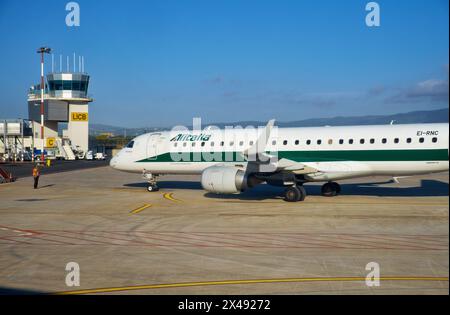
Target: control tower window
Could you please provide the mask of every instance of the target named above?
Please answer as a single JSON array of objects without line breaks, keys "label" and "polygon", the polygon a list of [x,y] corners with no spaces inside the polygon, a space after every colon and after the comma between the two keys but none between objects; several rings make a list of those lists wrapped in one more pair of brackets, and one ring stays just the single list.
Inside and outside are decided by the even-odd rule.
[{"label": "control tower window", "polygon": [[87,85],[85,81],[81,81],[80,84],[80,90],[86,92],[87,90]]},{"label": "control tower window", "polygon": [[64,80],[63,83],[63,90],[72,90],[72,82],[70,81]]},{"label": "control tower window", "polygon": [[63,81],[61,80],[55,80],[54,83],[54,90],[63,90]]},{"label": "control tower window", "polygon": [[133,148],[134,145],[134,141],[130,141],[126,146],[126,148]]},{"label": "control tower window", "polygon": [[81,82],[79,81],[72,81],[72,90],[78,91],[81,90]]}]

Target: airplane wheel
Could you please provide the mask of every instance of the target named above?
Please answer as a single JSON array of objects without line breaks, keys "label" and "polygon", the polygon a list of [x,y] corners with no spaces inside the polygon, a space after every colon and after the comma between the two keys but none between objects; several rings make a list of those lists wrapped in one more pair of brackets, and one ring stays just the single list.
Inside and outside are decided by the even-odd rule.
[{"label": "airplane wheel", "polygon": [[328,197],[332,197],[337,195],[337,186],[332,183],[333,182],[328,182],[323,185],[321,189],[322,196]]},{"label": "airplane wheel", "polygon": [[293,186],[286,189],[285,196],[284,200],[288,202],[293,202],[302,201],[304,200],[306,196],[306,192],[303,186]]},{"label": "airplane wheel", "polygon": [[331,184],[334,188],[335,192],[336,190],[336,195],[339,195],[341,192],[341,187],[338,183],[334,182],[331,182]]},{"label": "airplane wheel", "polygon": [[300,199],[297,201],[304,201],[306,197],[306,191],[304,187],[303,186],[302,184],[301,186],[297,186],[298,190],[299,188],[300,194]]},{"label": "airplane wheel", "polygon": [[148,185],[147,188],[148,191],[151,192],[155,192],[159,190],[159,189],[160,188],[155,185]]}]

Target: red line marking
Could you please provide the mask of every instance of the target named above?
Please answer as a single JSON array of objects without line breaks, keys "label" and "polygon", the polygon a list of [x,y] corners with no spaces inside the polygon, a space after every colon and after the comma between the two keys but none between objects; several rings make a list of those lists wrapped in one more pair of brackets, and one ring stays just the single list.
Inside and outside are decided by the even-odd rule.
[{"label": "red line marking", "polygon": [[[22,241],[11,239],[7,237],[1,237],[1,239],[11,241],[13,242],[25,244],[31,245],[34,243],[30,243],[28,242]],[[7,243],[10,244],[15,244],[13,243]]]},{"label": "red line marking", "polygon": [[[35,236],[22,236],[25,237],[33,239],[37,239],[46,241],[55,242],[66,245],[75,245],[77,244],[64,242],[62,241],[49,239],[37,237]],[[31,243],[34,244],[36,243]]]},{"label": "red line marking", "polygon": [[[242,244],[230,242],[225,242],[222,240],[219,241],[207,239],[190,238],[192,239],[199,240],[205,242],[214,243],[225,244],[230,244],[233,246],[237,246],[242,245]],[[180,232],[185,238],[189,236],[190,235],[194,236],[196,235],[201,237],[203,236],[198,234],[185,232]],[[219,238],[221,237],[216,236],[212,236],[212,237]],[[209,235],[206,237],[210,237]]]},{"label": "red line marking", "polygon": [[[88,242],[89,245],[89,242],[95,242],[106,245],[110,245],[110,243],[109,243],[93,240],[83,238],[79,238],[75,237],[62,235],[54,234],[46,232],[42,234],[49,235],[59,237],[65,238],[72,239],[82,240]],[[84,245],[82,244],[77,244],[80,245]],[[71,232],[66,232],[69,233]],[[75,233],[78,234],[80,233]]]},{"label": "red line marking", "polygon": [[[189,245],[203,247],[208,247],[208,244],[198,244],[186,242],[178,240],[177,241],[169,240],[161,238],[146,236],[144,236],[144,238],[148,238],[153,239],[165,241],[175,243],[183,243]],[[148,234],[153,232],[141,232],[136,231],[135,233],[139,233]]]},{"label": "red line marking", "polygon": [[15,231],[13,230],[19,231],[24,233],[39,234],[40,234],[39,232],[32,230],[21,229],[17,228],[13,228],[6,226],[0,225],[0,228],[4,228],[9,230],[11,231]]},{"label": "red line marking", "polygon": [[[327,240],[320,240],[312,239],[314,240],[307,239],[303,239],[295,238],[294,236],[290,235],[288,241],[289,242],[297,243],[300,242],[306,244],[313,245],[321,247],[328,247],[332,246],[334,248],[347,248],[349,247],[345,247],[340,243]],[[272,232],[272,234],[271,235],[277,237],[275,236],[280,236]],[[263,239],[260,236],[259,239]],[[360,244],[356,244],[360,246],[362,245]],[[285,236],[281,236],[279,237],[283,237]]]},{"label": "red line marking", "polygon": [[[394,244],[393,243],[400,245],[398,246],[405,246],[413,248],[431,249],[429,248],[431,247],[425,247],[431,244],[421,244],[415,245],[417,244],[411,245],[412,243],[407,240],[394,239],[390,238],[386,238],[378,236],[371,236],[372,239],[379,239],[385,241],[386,241],[390,244]],[[406,241],[406,245],[405,243]]]},{"label": "red line marking", "polygon": [[[343,239],[344,243],[346,244],[360,246],[364,246],[367,248],[371,248],[376,249],[380,248],[380,245],[382,245],[384,249],[386,246],[387,245],[387,248],[393,249],[397,249],[397,247],[392,247],[387,244],[379,244],[378,246],[367,244],[362,243],[357,243],[345,242],[347,240]],[[410,247],[410,249],[427,249],[429,248],[412,247],[409,245],[401,245],[403,246]],[[339,241],[327,240],[329,243],[334,244],[338,243],[339,245]],[[321,237],[319,236],[309,236],[310,238],[313,237]],[[297,238],[297,237],[293,235],[292,237]],[[337,238],[342,237],[338,235]],[[315,239],[311,240],[314,241],[315,241]]]},{"label": "red line marking", "polygon": [[[128,243],[132,242],[136,243],[147,244],[147,243],[134,240],[130,240],[121,238],[117,238],[109,236],[102,236],[94,234],[87,232],[83,232],[82,235],[86,235],[91,237],[102,238],[110,240],[110,239],[127,242]],[[112,242],[110,243],[105,243],[111,245],[116,245],[116,244]],[[101,232],[99,233],[103,233],[105,232]],[[95,233],[97,232],[92,232]],[[113,233],[116,234],[118,233]]]},{"label": "red line marking", "polygon": [[[448,235],[432,235],[426,234],[422,235],[400,234],[393,234],[379,233],[375,234],[371,233],[360,233],[356,234],[348,233],[314,233],[290,232],[263,232],[259,233],[255,232],[239,232],[239,234],[246,234],[253,235],[251,234],[264,235],[276,234],[283,235],[283,234],[290,235],[326,235],[335,236],[339,235],[356,236],[380,235],[385,236],[402,236],[415,237],[419,236],[448,238]],[[188,233],[190,232],[172,231],[140,231],[138,230],[134,232],[159,233]],[[116,233],[128,233],[131,231],[113,230],[98,230],[95,232]],[[208,232],[210,231],[203,232],[199,231],[194,233],[209,234],[225,234],[230,232]],[[49,231],[72,232],[76,232],[78,231],[59,230],[51,229],[41,231]]]}]

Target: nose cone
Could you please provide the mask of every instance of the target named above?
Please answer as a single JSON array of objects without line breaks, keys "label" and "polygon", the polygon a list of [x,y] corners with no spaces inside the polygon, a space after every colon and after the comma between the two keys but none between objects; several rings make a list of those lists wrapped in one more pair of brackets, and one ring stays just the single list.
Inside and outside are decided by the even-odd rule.
[{"label": "nose cone", "polygon": [[116,168],[118,163],[117,158],[115,155],[110,161],[110,167],[114,168],[114,169]]}]

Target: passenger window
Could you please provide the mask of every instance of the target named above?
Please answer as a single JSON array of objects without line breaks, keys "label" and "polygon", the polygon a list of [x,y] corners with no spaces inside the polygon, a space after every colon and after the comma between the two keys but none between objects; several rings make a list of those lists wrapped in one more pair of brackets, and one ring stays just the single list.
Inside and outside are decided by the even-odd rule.
[{"label": "passenger window", "polygon": [[386,144],[387,143],[387,139],[385,138],[383,138],[382,141],[383,144]]},{"label": "passenger window", "polygon": [[295,145],[299,145],[299,140],[295,140]]},{"label": "passenger window", "polygon": [[133,148],[134,145],[134,141],[130,141],[126,146],[126,148]]},{"label": "passenger window", "polygon": [[202,142],[201,145],[203,148],[205,146],[205,142]]},{"label": "passenger window", "polygon": [[342,144],[340,145],[344,144],[344,140],[342,139],[340,139],[339,142],[339,144]]},{"label": "passenger window", "polygon": [[214,142],[211,142],[210,145],[212,147],[214,147]]},{"label": "passenger window", "polygon": [[241,146],[243,146],[244,142],[242,141],[240,141],[239,144]]},{"label": "passenger window", "polygon": [[174,142],[174,147],[177,147],[178,143],[176,142]]},{"label": "passenger window", "polygon": [[195,147],[195,142],[192,142],[192,147]]},{"label": "passenger window", "polygon": [[284,140],[283,143],[283,145],[287,145],[288,141],[286,140]]},{"label": "passenger window", "polygon": [[272,143],[272,145],[276,145],[276,140],[273,140]]},{"label": "passenger window", "polygon": [[353,139],[349,139],[349,144],[353,144],[354,142],[354,140]]},{"label": "passenger window", "polygon": [[312,144],[311,143],[311,140],[307,140],[306,143],[308,145]]},{"label": "passenger window", "polygon": [[425,140],[422,136],[420,139],[419,137],[419,142],[422,143],[424,143],[424,139]]},{"label": "passenger window", "polygon": [[364,144],[365,143],[365,139],[360,139],[360,144]]},{"label": "passenger window", "polygon": [[220,144],[220,146],[224,146],[224,141],[221,141]]},{"label": "passenger window", "polygon": [[333,140],[331,139],[329,139],[328,142],[329,145],[332,145],[333,144]]},{"label": "passenger window", "polygon": [[250,141],[249,144],[251,146],[253,146],[254,142],[252,141]]},{"label": "passenger window", "polygon": [[234,144],[234,142],[232,140],[230,143],[230,146],[233,146]]},{"label": "passenger window", "polygon": [[439,138],[435,137],[433,139],[432,137],[432,142],[435,143],[439,140],[437,139]]},{"label": "passenger window", "polygon": [[371,138],[373,139],[370,139],[370,143],[373,144],[375,143],[375,139]]},{"label": "passenger window", "polygon": [[412,141],[412,139],[411,138],[407,138],[407,143],[411,143]]},{"label": "passenger window", "polygon": [[395,138],[394,141],[394,143],[398,144],[399,142],[399,138]]},{"label": "passenger window", "polygon": [[317,144],[320,145],[321,145],[322,141],[319,139],[318,141],[317,139]]},{"label": "passenger window", "polygon": [[186,147],[187,145],[187,143],[185,141],[183,144],[183,147]]}]

